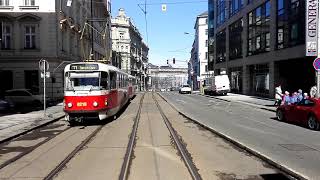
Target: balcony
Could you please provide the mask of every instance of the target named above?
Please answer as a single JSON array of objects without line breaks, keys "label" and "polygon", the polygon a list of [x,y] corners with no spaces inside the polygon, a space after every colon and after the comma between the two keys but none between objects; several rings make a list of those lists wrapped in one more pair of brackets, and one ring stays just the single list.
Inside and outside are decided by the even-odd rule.
[{"label": "balcony", "polygon": [[23,6],[19,6],[19,9],[24,10],[38,10],[39,8],[39,6],[31,5],[27,5]]},{"label": "balcony", "polygon": [[0,5],[0,9],[3,10],[13,10],[14,8],[14,6],[4,5]]}]

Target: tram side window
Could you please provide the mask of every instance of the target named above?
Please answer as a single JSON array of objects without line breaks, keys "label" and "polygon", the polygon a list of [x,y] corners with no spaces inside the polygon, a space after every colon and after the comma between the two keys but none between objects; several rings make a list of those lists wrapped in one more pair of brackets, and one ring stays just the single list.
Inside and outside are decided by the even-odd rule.
[{"label": "tram side window", "polygon": [[109,85],[108,80],[109,82],[108,77],[108,73],[106,72],[101,72],[101,81],[100,85],[101,83],[101,88],[105,89],[109,89],[109,86],[108,83]]},{"label": "tram side window", "polygon": [[114,72],[110,72],[110,88],[112,89],[116,89],[117,79],[117,74]]}]

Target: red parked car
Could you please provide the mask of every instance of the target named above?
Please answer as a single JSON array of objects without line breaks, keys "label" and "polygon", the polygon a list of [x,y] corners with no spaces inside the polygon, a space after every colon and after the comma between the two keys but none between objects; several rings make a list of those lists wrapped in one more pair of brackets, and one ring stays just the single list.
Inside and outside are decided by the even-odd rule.
[{"label": "red parked car", "polygon": [[278,107],[276,112],[277,118],[280,121],[284,121],[303,124],[304,125],[313,130],[318,130],[320,125],[320,99],[310,98],[311,99],[306,99],[299,102],[299,103],[287,105],[282,105]]}]

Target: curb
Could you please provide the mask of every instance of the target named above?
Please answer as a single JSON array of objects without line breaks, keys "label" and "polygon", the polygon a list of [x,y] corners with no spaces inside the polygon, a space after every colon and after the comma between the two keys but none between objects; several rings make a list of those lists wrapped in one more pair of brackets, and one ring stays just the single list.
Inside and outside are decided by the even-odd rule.
[{"label": "curb", "polygon": [[[172,103],[168,102],[166,98],[164,97],[159,93],[157,94],[181,115],[186,118],[206,129],[231,143],[236,146],[261,159],[269,164],[274,167],[286,173],[286,174],[282,174],[286,176],[290,179],[294,179],[293,178],[297,179],[301,179],[305,180],[310,179],[303,175],[296,172],[288,167],[283,166],[275,161],[273,160],[269,157],[251,148],[250,148],[243,144],[237,141],[231,137],[220,132],[210,127],[203,124],[194,118],[189,115],[186,114],[181,111],[175,106]],[[231,102],[231,101],[226,100],[226,101]],[[288,175],[289,173],[289,177],[288,176]]]},{"label": "curb", "polygon": [[45,126],[52,123],[57,121],[64,117],[66,115],[64,115],[53,119],[54,120],[49,120],[49,121],[43,124],[41,124],[30,129],[24,131],[13,136],[6,138],[2,140],[0,140],[0,144],[4,143],[5,142],[9,141],[25,134],[27,134],[27,133],[37,129]]},{"label": "curb", "polygon": [[253,107],[254,107],[258,109],[266,110],[271,112],[275,112],[277,111],[272,109],[262,106],[264,105],[261,105],[250,103],[239,101],[233,101],[220,98],[212,96],[199,94],[195,94],[197,95],[206,97],[210,98],[224,101],[229,102],[234,102],[247,105]]}]

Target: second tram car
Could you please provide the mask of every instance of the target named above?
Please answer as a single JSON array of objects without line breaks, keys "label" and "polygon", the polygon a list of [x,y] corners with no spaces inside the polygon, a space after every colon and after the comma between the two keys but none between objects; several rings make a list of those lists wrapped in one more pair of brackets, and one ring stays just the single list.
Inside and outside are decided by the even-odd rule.
[{"label": "second tram car", "polygon": [[66,114],[66,119],[71,124],[75,122],[81,121],[91,118],[98,118],[102,120],[108,117],[114,116],[135,94],[134,87],[134,83],[132,83],[133,76],[130,75],[113,66],[101,63],[89,62],[82,62],[78,63],[73,63],[66,66],[64,71],[65,79],[64,104],[64,110]]}]

